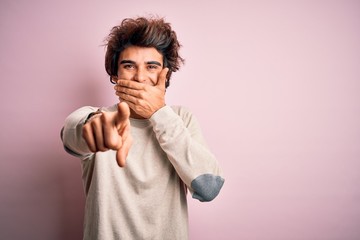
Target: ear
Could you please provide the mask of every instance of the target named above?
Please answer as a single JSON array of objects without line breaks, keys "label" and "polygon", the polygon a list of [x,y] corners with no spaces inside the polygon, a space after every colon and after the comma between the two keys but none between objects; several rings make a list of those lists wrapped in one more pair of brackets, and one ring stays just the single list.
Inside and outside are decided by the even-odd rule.
[{"label": "ear", "polygon": [[169,70],[166,75],[166,79],[168,82],[171,76],[172,72],[169,68]]},{"label": "ear", "polygon": [[110,76],[110,82],[113,84],[117,84],[118,77],[116,76]]},{"label": "ear", "polygon": [[160,73],[160,75],[158,77],[158,81],[156,85],[160,86],[164,86],[164,88],[167,81],[168,81],[167,76],[167,74],[169,70],[168,68],[164,68]]},{"label": "ear", "polygon": [[170,83],[170,79],[172,72],[170,69],[169,70],[166,75],[166,77],[165,88],[169,87]]}]

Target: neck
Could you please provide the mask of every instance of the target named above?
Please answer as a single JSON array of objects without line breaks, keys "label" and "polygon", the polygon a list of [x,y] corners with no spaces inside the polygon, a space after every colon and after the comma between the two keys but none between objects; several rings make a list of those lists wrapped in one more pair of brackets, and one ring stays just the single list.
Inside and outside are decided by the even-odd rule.
[{"label": "neck", "polygon": [[139,119],[145,119],[145,118],[138,114],[130,108],[130,118]]}]

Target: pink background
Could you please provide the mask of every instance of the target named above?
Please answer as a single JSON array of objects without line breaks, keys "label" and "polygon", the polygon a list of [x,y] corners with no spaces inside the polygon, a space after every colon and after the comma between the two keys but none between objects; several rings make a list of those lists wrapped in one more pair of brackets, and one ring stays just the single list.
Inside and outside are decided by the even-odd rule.
[{"label": "pink background", "polygon": [[81,239],[84,197],[79,160],[63,152],[59,134],[65,117],[73,110],[84,105],[110,105],[117,101],[103,66],[105,50],[101,45],[110,28],[125,18],[151,13],[166,17],[173,25],[183,46],[181,53],[187,62],[181,71],[173,75],[172,84],[167,92],[167,104],[183,104],[192,109],[202,125],[204,134],[225,172],[226,181],[220,196],[211,203],[201,203],[189,198],[190,224],[190,239],[301,240],[316,240],[320,239],[353,240],[360,238],[360,1],[176,1],[87,1],[62,0],[55,3],[46,0],[26,1],[0,0],[0,77],[1,81],[0,184],[0,239]]}]

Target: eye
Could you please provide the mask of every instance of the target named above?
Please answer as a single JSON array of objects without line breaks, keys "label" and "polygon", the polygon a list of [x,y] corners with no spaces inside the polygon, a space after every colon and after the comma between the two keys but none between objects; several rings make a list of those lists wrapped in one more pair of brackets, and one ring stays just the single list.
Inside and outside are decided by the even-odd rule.
[{"label": "eye", "polygon": [[157,68],[160,66],[157,65],[148,65],[148,69],[153,70],[159,69]]},{"label": "eye", "polygon": [[130,64],[123,65],[123,68],[128,69],[134,69],[135,67],[135,66],[131,64]]}]

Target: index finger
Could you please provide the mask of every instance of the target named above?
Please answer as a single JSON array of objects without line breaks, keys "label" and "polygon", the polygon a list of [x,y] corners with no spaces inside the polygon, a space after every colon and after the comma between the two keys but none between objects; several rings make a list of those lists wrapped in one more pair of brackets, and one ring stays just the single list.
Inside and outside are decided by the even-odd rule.
[{"label": "index finger", "polygon": [[104,142],[106,147],[114,150],[116,149],[120,149],[123,143],[122,135],[118,132],[122,132],[125,127],[126,127],[126,123],[129,122],[130,111],[128,105],[124,102],[122,102],[118,104],[118,111],[116,112],[103,113],[101,117],[103,122],[103,126]]},{"label": "index finger", "polygon": [[117,82],[117,85],[123,87],[139,90],[141,90],[145,89],[146,85],[146,84],[134,81],[128,80],[119,79]]},{"label": "index finger", "polygon": [[118,107],[117,112],[117,114],[115,119],[115,123],[118,127],[123,121],[126,121],[130,116],[130,110],[128,104],[125,102],[121,102],[116,106]]}]

